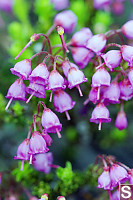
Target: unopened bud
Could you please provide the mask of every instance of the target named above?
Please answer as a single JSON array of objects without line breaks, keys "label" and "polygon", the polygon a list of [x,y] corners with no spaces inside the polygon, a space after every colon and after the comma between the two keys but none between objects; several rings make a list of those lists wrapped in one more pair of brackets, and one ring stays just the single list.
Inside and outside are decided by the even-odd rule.
[{"label": "unopened bud", "polygon": [[31,41],[33,42],[39,39],[39,38],[38,34],[34,33],[30,38]]}]

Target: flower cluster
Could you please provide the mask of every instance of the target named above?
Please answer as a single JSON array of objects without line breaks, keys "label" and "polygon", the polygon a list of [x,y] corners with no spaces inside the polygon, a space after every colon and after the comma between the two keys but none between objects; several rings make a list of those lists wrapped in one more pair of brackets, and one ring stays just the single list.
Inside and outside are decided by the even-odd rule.
[{"label": "flower cluster", "polygon": [[[102,161],[104,165],[102,174],[99,176],[98,180],[98,184],[97,188],[103,188],[104,190],[108,190],[110,199],[115,200],[115,199],[119,199],[119,194],[118,190],[119,184],[124,183],[127,181],[131,184],[133,183],[133,169],[131,169],[125,165],[121,163],[115,161],[115,158],[111,156],[105,156],[99,155],[99,157]],[[116,191],[112,194],[112,198],[111,195],[111,191],[115,189],[116,187]]]}]

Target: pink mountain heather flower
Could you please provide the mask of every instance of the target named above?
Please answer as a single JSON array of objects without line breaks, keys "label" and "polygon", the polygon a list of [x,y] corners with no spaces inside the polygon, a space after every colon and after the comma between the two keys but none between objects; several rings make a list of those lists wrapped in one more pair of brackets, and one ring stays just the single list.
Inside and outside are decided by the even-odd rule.
[{"label": "pink mountain heather flower", "polygon": [[129,39],[133,39],[133,28],[132,30],[133,24],[133,20],[131,20],[127,22],[122,26],[121,30],[124,35]]},{"label": "pink mountain heather flower", "polygon": [[77,22],[77,16],[70,10],[67,10],[63,11],[59,13],[55,16],[54,22],[55,26],[62,26],[64,29],[65,33],[68,33],[69,34],[73,32],[76,26]]},{"label": "pink mountain heather flower", "polygon": [[90,121],[91,122],[98,124],[99,124],[99,125],[98,129],[101,130],[101,124],[103,123],[107,123],[111,122],[111,118],[109,118],[109,112],[108,110],[103,103],[101,103],[97,104],[97,105],[94,109],[91,116]]},{"label": "pink mountain heather flower", "polygon": [[110,175],[112,186],[113,187],[115,187],[121,182],[128,180],[129,177],[127,172],[126,169],[115,163],[111,165],[110,171]]},{"label": "pink mountain heather flower", "polygon": [[0,10],[7,12],[11,12],[12,10],[13,4],[13,0],[0,0]]},{"label": "pink mountain heather flower", "polygon": [[53,104],[55,108],[56,111],[61,113],[65,112],[68,120],[70,120],[70,116],[69,115],[68,110],[71,110],[74,106],[76,104],[68,94],[62,90],[58,90],[54,92]]},{"label": "pink mountain heather flower", "polygon": [[65,200],[67,199],[63,196],[59,196],[58,195],[57,200]]},{"label": "pink mountain heather flower", "polygon": [[85,68],[94,55],[94,53],[90,50],[87,49],[83,47],[75,47],[71,49],[72,56],[74,61],[81,69]]},{"label": "pink mountain heather flower", "polygon": [[112,5],[112,10],[114,14],[118,15],[122,15],[124,11],[124,9],[123,0],[117,0],[113,2]]},{"label": "pink mountain heather flower", "polygon": [[122,99],[126,101],[130,100],[133,96],[133,90],[132,85],[131,85],[129,80],[128,79],[124,79],[119,83],[120,93],[120,99]]},{"label": "pink mountain heather flower", "polygon": [[110,5],[112,0],[94,0],[94,8],[97,9],[104,9],[102,8],[107,9],[108,9],[108,8]]},{"label": "pink mountain heather flower", "polygon": [[32,70],[31,69],[31,60],[27,59],[23,60],[19,62],[16,63],[14,67],[15,68],[12,68],[10,69],[12,73],[13,74],[19,77],[25,79],[23,80],[28,80],[29,75],[30,75]]},{"label": "pink mountain heather flower", "polygon": [[112,189],[111,185],[111,181],[109,171],[109,167],[104,167],[102,174],[99,176],[98,180],[98,184],[97,188],[104,188],[104,190],[111,190]]},{"label": "pink mountain heather flower", "polygon": [[39,171],[44,172],[46,174],[48,174],[50,172],[52,163],[53,163],[53,156],[51,152],[47,153],[45,153],[37,154],[35,155],[32,163],[34,168]]},{"label": "pink mountain heather flower", "polygon": [[119,200],[119,190],[117,189],[112,195],[112,200]]},{"label": "pink mountain heather flower", "polygon": [[110,75],[107,70],[103,67],[99,67],[96,71],[92,77],[92,85],[90,86],[95,87],[106,86],[110,86],[110,83],[111,79]]},{"label": "pink mountain heather flower", "polygon": [[101,55],[101,56],[104,60],[106,66],[107,66],[112,72],[114,68],[119,66],[121,62],[122,58],[122,56],[121,51],[117,50],[111,50],[109,51],[105,54]]},{"label": "pink mountain heather flower", "polygon": [[47,147],[46,143],[44,139],[41,134],[37,131],[34,131],[32,134],[32,136],[29,143],[29,154],[31,155],[30,158],[30,165],[32,162],[32,155],[37,154],[48,152],[49,150]]},{"label": "pink mountain heather flower", "polygon": [[92,85],[90,86],[94,87],[98,87],[97,100],[101,99],[100,98],[100,87],[103,86],[110,86],[111,77],[107,70],[102,66],[100,67],[99,67],[93,75],[92,78]]},{"label": "pink mountain heather flower", "polygon": [[69,0],[62,0],[64,1],[60,0],[50,0],[50,2],[54,5],[54,9],[57,10],[62,10],[68,8],[70,3],[69,4]]},{"label": "pink mountain heather flower", "polygon": [[49,73],[49,72],[45,63],[40,63],[32,72],[30,76],[29,75],[29,80],[32,82],[36,81],[35,82],[35,83],[43,85],[46,85],[48,83]]},{"label": "pink mountain heather flower", "polygon": [[26,93],[27,95],[26,90],[26,88],[22,79],[17,79],[10,87],[8,90],[8,94],[7,92],[6,98],[10,99],[5,109],[6,111],[10,105],[13,99],[14,100],[19,100],[26,101]]},{"label": "pink mountain heather flower", "polygon": [[119,86],[117,82],[118,81],[112,81],[109,87],[107,87],[104,89],[103,90],[103,95],[102,96],[105,102],[114,104],[119,103],[121,102],[119,101],[120,95],[120,91]]},{"label": "pink mountain heather flower", "polygon": [[93,51],[97,54],[100,54],[105,47],[106,45],[107,39],[105,34],[99,34],[92,36],[87,42],[86,47]]},{"label": "pink mountain heather flower", "polygon": [[45,108],[43,111],[43,114],[41,120],[42,125],[44,128],[45,130],[46,128],[46,132],[51,133],[57,133],[58,137],[61,138],[61,134],[60,133],[62,126],[62,125],[59,120],[55,113],[50,110],[49,108]]},{"label": "pink mountain heather flower", "polygon": [[73,67],[71,67],[68,72],[68,78],[67,76],[68,80],[69,83],[68,88],[72,89],[73,87],[77,87],[78,91],[79,89],[80,96],[84,96],[83,95],[79,86],[79,84],[84,83],[82,82],[87,82],[88,80],[89,79],[85,78],[85,76],[82,71],[79,70]]},{"label": "pink mountain heather flower", "polygon": [[71,67],[74,67],[75,69],[79,69],[78,66],[73,63],[67,61],[63,61],[65,62],[62,62],[62,66],[63,72],[66,77],[68,76],[68,72]]},{"label": "pink mountain heather flower", "polygon": [[41,132],[43,139],[44,137],[45,143],[46,141],[47,146],[51,146],[51,145],[53,142],[52,138],[47,134],[45,130],[43,130],[42,134]]},{"label": "pink mountain heather flower", "polygon": [[129,70],[128,74],[128,78],[132,86],[133,86],[133,67],[130,67]]},{"label": "pink mountain heather flower", "polygon": [[40,197],[42,198],[38,200],[48,200],[48,195],[49,194],[45,193]]},{"label": "pink mountain heather flower", "polygon": [[124,60],[128,62],[129,66],[131,66],[132,68],[133,64],[133,47],[128,45],[122,45],[121,48],[122,56]]},{"label": "pink mountain heather flower", "polygon": [[29,142],[30,140],[29,139],[25,139],[18,147],[17,152],[17,156],[14,157],[14,159],[18,159],[22,160],[21,169],[22,170],[23,170],[24,162],[24,160],[29,160],[30,159],[29,150]]},{"label": "pink mountain heather flower", "polygon": [[126,129],[128,124],[127,117],[126,118],[126,113],[124,111],[120,111],[119,113],[118,111],[117,117],[115,123],[115,127],[119,129],[120,130]]},{"label": "pink mountain heather flower", "polygon": [[71,41],[71,45],[74,46],[84,46],[85,47],[87,42],[93,35],[90,29],[85,27],[83,28],[79,31],[75,33],[74,34],[72,37]]},{"label": "pink mountain heather flower", "polygon": [[129,183],[132,184],[133,184],[133,169],[131,169],[128,171],[129,177]]},{"label": "pink mountain heather flower", "polygon": [[26,102],[27,104],[33,96],[40,98],[45,98],[45,96],[46,90],[44,85],[35,84],[37,83],[35,82],[32,83],[32,81],[26,89],[27,93],[32,94],[30,96]]},{"label": "pink mountain heather flower", "polygon": [[98,94],[98,87],[92,87],[89,93],[88,98],[84,103],[84,105],[88,104],[90,100],[92,102],[94,103],[92,104],[96,104],[98,102],[97,98]]}]

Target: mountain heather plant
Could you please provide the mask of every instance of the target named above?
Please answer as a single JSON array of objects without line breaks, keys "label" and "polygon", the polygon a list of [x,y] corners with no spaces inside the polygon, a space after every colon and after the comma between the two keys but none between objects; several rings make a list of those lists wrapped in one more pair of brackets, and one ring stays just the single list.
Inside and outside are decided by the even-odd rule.
[{"label": "mountain heather plant", "polygon": [[[52,139],[52,133],[56,134],[61,143],[63,135],[62,129],[66,125],[60,122],[60,118],[54,111],[61,113],[59,116],[65,115],[67,120],[71,120],[72,116],[70,111],[75,107],[78,100],[69,94],[70,90],[74,93],[78,91],[80,100],[85,95],[83,87],[88,83],[91,83],[90,90],[88,86],[88,98],[84,101],[84,106],[88,106],[89,101],[95,105],[89,121],[98,125],[99,134],[104,127],[103,123],[111,123],[110,105],[119,104],[119,110],[114,124],[117,129],[122,130],[126,129],[128,125],[126,114],[124,107],[125,103],[131,100],[133,96],[133,47],[124,43],[122,38],[133,39],[133,20],[130,20],[122,25],[118,30],[109,30],[105,33],[93,34],[89,27],[83,27],[79,30],[75,32],[78,22],[78,18],[73,11],[64,9],[68,8],[70,4],[68,0],[63,1],[51,0],[55,10],[62,10],[62,11],[56,14],[53,20],[53,24],[46,34],[42,33],[35,33],[31,36],[29,41],[14,59],[21,59],[21,57],[34,43],[38,43],[43,37],[42,47],[41,51],[32,55],[32,56],[17,62],[14,67],[10,69],[12,74],[16,76],[15,82],[10,86],[6,96],[9,100],[5,108],[6,111],[10,110],[10,105],[16,100],[25,101],[26,105],[31,103],[33,95],[38,98],[38,103],[36,106],[36,113],[33,114],[33,119],[26,138],[21,143],[18,147],[16,154],[14,158],[21,161],[20,168],[20,174],[18,180],[22,180],[25,169],[29,170],[27,178],[32,176],[32,168],[30,175],[29,164],[32,165],[34,169],[45,174],[48,180],[51,180],[50,174],[51,168],[55,168],[57,176],[60,180],[54,189],[50,189],[50,184],[47,185],[45,193],[40,188],[35,194],[39,194],[43,200],[53,199],[52,192],[56,194],[57,200],[65,200],[65,196],[71,194],[91,180],[91,178],[95,180],[96,184],[92,184],[107,191],[110,200],[114,200],[119,199],[119,184],[127,182],[133,184],[133,169],[120,162],[118,162],[114,156],[106,155],[98,155],[93,166],[90,166],[83,174],[79,172],[73,172],[69,162],[64,169],[58,165],[54,164],[53,157],[50,146],[54,145],[54,139]],[[115,6],[113,1],[101,1],[94,0],[94,6],[97,10],[103,8],[107,9],[112,4],[113,11],[118,14],[116,6],[122,6],[122,1],[117,1]],[[55,30],[60,40],[60,44],[56,44],[52,45],[50,37]],[[31,195],[22,184],[19,189],[25,192],[29,200],[35,200],[39,198]],[[17,191],[15,193],[11,190],[5,199],[19,199]],[[92,78],[85,76],[85,70],[90,71],[93,69]],[[111,42],[117,35],[120,39],[120,43]],[[2,184],[2,177],[4,174],[0,173],[0,184]],[[33,60],[36,60],[36,66],[33,65]],[[67,42],[66,35],[71,38]],[[88,64],[93,66],[89,69]],[[47,95],[49,99],[47,103]],[[72,57],[73,61],[69,58]],[[58,196],[59,194],[64,196]]]}]

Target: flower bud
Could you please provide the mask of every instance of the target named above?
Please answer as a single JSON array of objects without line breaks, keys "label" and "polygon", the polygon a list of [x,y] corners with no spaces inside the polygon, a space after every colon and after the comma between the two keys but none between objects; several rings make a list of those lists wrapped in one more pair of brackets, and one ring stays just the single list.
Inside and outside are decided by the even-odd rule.
[{"label": "flower bud", "polygon": [[70,3],[69,4],[69,0],[50,0],[50,2],[54,5],[54,9],[57,10],[62,10],[68,8]]},{"label": "flower bud", "polygon": [[126,129],[128,124],[127,117],[126,118],[126,113],[124,111],[120,111],[119,113],[118,111],[117,117],[115,123],[115,127],[119,129],[120,130]]}]

